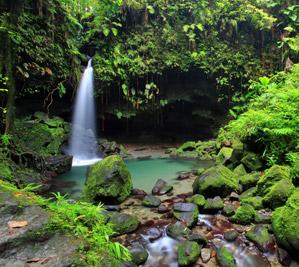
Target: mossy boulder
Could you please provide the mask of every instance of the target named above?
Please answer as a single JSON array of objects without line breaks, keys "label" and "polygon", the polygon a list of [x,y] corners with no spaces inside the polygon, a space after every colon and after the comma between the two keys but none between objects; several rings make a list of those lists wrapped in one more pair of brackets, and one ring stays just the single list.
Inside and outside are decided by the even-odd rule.
[{"label": "mossy boulder", "polygon": [[199,257],[201,248],[202,247],[195,242],[193,241],[185,241],[178,244],[178,260],[179,266],[188,266],[196,262]]},{"label": "mossy boulder", "polygon": [[233,171],[234,175],[238,178],[247,174],[247,172],[243,164],[239,164]]},{"label": "mossy boulder", "polygon": [[256,210],[264,208],[263,207],[263,198],[259,196],[253,196],[245,198],[244,197],[241,201],[241,204],[248,204],[255,208]]},{"label": "mossy boulder", "polygon": [[268,231],[268,227],[265,225],[254,225],[256,226],[252,226],[246,233],[245,236],[251,241],[255,243],[258,248],[264,252],[266,252],[267,251],[270,244],[271,244],[272,240],[271,236]]},{"label": "mossy boulder", "polygon": [[205,211],[210,212],[217,212],[219,210],[223,209],[224,205],[223,200],[218,196],[217,196],[213,198],[208,198],[206,201],[204,208]]},{"label": "mossy boulder", "polygon": [[255,196],[257,190],[256,187],[252,187],[243,192],[240,196],[240,200],[244,199],[245,198]]},{"label": "mossy boulder", "polygon": [[289,198],[285,206],[277,208],[274,212],[272,216],[272,227],[277,240],[279,244],[283,246],[288,250],[292,252],[299,253],[299,219],[298,221],[299,215],[299,188],[297,188]]},{"label": "mossy boulder", "polygon": [[139,266],[140,265],[145,263],[149,255],[147,251],[141,244],[137,242],[138,243],[133,243],[129,250],[131,254],[132,262],[133,262]]},{"label": "mossy boulder", "polygon": [[256,185],[260,178],[260,174],[258,172],[254,172],[252,173],[246,174],[242,176],[239,177],[239,182],[242,186],[243,191],[244,190],[248,190],[247,189]]},{"label": "mossy boulder", "polygon": [[273,165],[270,169],[266,170],[264,175],[260,178],[257,184],[257,195],[263,196],[267,194],[270,188],[277,182],[284,179],[290,179],[290,170],[288,166]]},{"label": "mossy boulder", "polygon": [[195,204],[200,208],[203,208],[206,203],[206,200],[204,196],[199,194],[197,194],[193,195],[190,199],[190,203],[191,202]]},{"label": "mossy boulder", "polygon": [[224,165],[228,163],[230,161],[233,151],[233,149],[229,147],[222,147],[218,154],[217,153],[216,159],[216,163],[219,164],[224,164]]},{"label": "mossy boulder", "polygon": [[290,179],[284,179],[277,182],[272,186],[269,189],[268,193],[264,196],[263,200],[263,204],[267,207],[274,209],[283,205],[284,205],[288,198],[292,193],[295,188]]},{"label": "mossy boulder", "polygon": [[241,224],[249,224],[254,221],[254,219],[256,212],[254,208],[251,205],[247,204],[242,204],[236,211],[234,215],[230,218],[231,220],[232,221]]},{"label": "mossy boulder", "polygon": [[255,171],[260,170],[263,166],[263,164],[257,154],[256,154],[252,152],[248,152],[241,160],[241,161],[247,169],[251,171]]},{"label": "mossy boulder", "polygon": [[109,223],[113,224],[112,225],[113,230],[119,235],[130,233],[135,231],[138,227],[140,223],[137,217],[128,214],[116,212],[112,212],[114,213],[108,215],[109,217]]},{"label": "mossy boulder", "polygon": [[94,202],[102,202],[106,204],[112,204],[121,202],[125,200],[130,194],[132,190],[132,181],[131,176],[126,165],[121,157],[117,155],[112,155],[100,161],[93,165],[88,168],[86,184],[84,190],[83,197],[85,201]]},{"label": "mossy boulder", "polygon": [[193,193],[203,194],[206,197],[213,197],[217,196],[224,197],[228,195],[234,191],[239,191],[239,186],[238,181],[233,172],[226,167],[222,165],[218,165],[208,169],[204,172],[198,177],[196,179],[193,184]]},{"label": "mossy boulder", "polygon": [[235,259],[231,251],[227,248],[223,246],[219,248],[217,248],[216,252],[217,252],[216,256],[217,262],[220,267],[237,267]]}]

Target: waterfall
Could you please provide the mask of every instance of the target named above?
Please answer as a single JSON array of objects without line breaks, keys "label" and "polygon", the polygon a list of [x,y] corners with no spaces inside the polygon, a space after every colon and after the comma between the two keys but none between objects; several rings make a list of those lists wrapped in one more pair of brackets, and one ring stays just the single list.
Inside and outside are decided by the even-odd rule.
[{"label": "waterfall", "polygon": [[97,153],[96,128],[94,95],[93,74],[92,59],[90,59],[86,68],[85,69],[80,82],[77,92],[72,122],[72,130],[68,152],[71,155],[73,155],[73,166],[84,165],[88,165],[97,161],[100,159]]}]

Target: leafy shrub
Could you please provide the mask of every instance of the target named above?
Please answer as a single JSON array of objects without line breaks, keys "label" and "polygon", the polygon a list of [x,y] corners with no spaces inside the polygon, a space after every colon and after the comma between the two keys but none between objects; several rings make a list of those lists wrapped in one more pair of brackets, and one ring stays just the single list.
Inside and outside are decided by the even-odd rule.
[{"label": "leafy shrub", "polygon": [[232,121],[220,131],[219,139],[222,141],[226,139],[233,139],[237,138],[245,142],[254,142],[264,149],[262,154],[270,166],[276,163],[282,163],[287,161],[287,153],[298,151],[299,141],[299,79],[299,64],[293,66],[292,72],[288,73],[281,72],[271,78],[271,82],[264,84],[264,88],[262,93],[251,101],[247,110],[236,119]]}]

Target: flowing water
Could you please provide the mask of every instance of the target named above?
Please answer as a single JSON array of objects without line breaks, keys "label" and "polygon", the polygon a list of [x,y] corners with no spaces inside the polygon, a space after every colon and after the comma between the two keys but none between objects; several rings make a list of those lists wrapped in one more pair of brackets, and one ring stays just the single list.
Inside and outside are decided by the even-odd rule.
[{"label": "flowing water", "polygon": [[[170,184],[174,182],[179,173],[193,170],[197,169],[201,167],[206,167],[211,163],[203,161],[203,162],[188,160],[181,160],[166,158],[162,158],[158,159],[134,160],[127,160],[126,164],[131,174],[134,188],[142,189],[149,193],[153,187],[157,179],[161,178]],[[83,188],[85,183],[86,177],[87,166],[74,166],[71,171],[60,176],[55,179],[55,183],[58,190],[62,193],[67,193],[73,198],[78,198]]]},{"label": "flowing water", "polygon": [[99,160],[97,153],[96,131],[95,114],[94,92],[93,79],[93,73],[92,60],[90,59],[81,79],[77,93],[76,98],[73,117],[72,124],[72,131],[70,141],[70,146],[68,152],[71,155],[73,155],[73,166],[87,165]]}]

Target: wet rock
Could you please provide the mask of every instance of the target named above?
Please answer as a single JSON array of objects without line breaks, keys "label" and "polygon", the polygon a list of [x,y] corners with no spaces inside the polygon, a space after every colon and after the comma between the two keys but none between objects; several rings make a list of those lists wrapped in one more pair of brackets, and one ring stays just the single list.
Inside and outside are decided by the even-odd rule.
[{"label": "wet rock", "polygon": [[299,219],[298,221],[299,215],[299,188],[297,188],[289,198],[285,206],[278,208],[273,212],[272,219],[272,225],[275,236],[279,244],[281,245],[289,251],[295,253],[299,253]]},{"label": "wet rock", "polygon": [[260,159],[257,154],[250,152],[248,152],[241,160],[241,161],[247,169],[252,170],[250,171],[255,171],[260,170],[263,166],[263,165]]},{"label": "wet rock", "polygon": [[257,211],[255,215],[255,222],[259,224],[270,224],[271,222],[271,216],[272,218],[271,212],[264,212],[262,209],[261,211]]},{"label": "wet rock", "polygon": [[173,214],[175,218],[181,221],[187,225],[188,227],[192,226],[196,224],[198,220],[198,216],[199,214],[198,209],[196,205],[192,203],[175,203],[173,206]]},{"label": "wet rock", "polygon": [[152,242],[158,239],[162,236],[162,231],[161,231],[157,228],[150,228],[146,233],[150,242]]},{"label": "wet rock", "polygon": [[151,195],[147,195],[146,197],[145,195],[144,201],[143,199],[142,205],[146,207],[157,207],[161,204],[161,200],[157,197]]},{"label": "wet rock", "polygon": [[233,255],[226,247],[222,246],[223,247],[217,248],[216,252],[217,252],[216,256],[217,262],[218,263],[220,267],[237,267],[235,259]]},{"label": "wet rock", "polygon": [[161,191],[167,184],[164,180],[160,179],[158,179],[154,186],[152,190],[152,194],[155,195],[159,195],[162,193],[160,193]]},{"label": "wet rock", "polygon": [[263,207],[263,198],[259,196],[254,196],[252,197],[242,198],[241,203],[242,204],[247,204],[251,205],[255,209],[262,209]]},{"label": "wet rock", "polygon": [[47,171],[55,172],[57,174],[62,174],[67,172],[71,170],[72,165],[72,161],[73,157],[68,155],[61,155],[57,156],[54,156],[45,158],[44,163],[45,163],[45,167]]},{"label": "wet rock", "polygon": [[167,235],[175,239],[179,239],[183,237],[187,237],[191,232],[191,230],[182,223],[180,222],[176,222],[176,223],[168,225],[166,229],[166,231]]},{"label": "wet rock", "polygon": [[206,263],[210,260],[211,256],[211,249],[207,248],[202,248],[201,251],[201,257],[203,262]]},{"label": "wet rock", "polygon": [[228,241],[234,241],[239,235],[238,231],[237,231],[233,229],[232,230],[228,230],[224,232],[224,238]]},{"label": "wet rock", "polygon": [[108,211],[120,211],[121,209],[119,205],[105,205],[102,207]]},{"label": "wet rock", "polygon": [[132,191],[132,195],[137,196],[146,196],[147,194],[144,190],[140,189],[138,189],[134,188]]},{"label": "wet rock", "polygon": [[117,234],[122,235],[122,234],[134,232],[138,227],[140,223],[136,217],[128,214],[123,213],[113,212],[113,213],[109,215],[109,222],[113,225],[113,229]]},{"label": "wet rock", "polygon": [[254,220],[255,214],[256,213],[254,209],[251,205],[245,204],[243,204],[237,209],[235,213],[230,219],[232,221],[241,224],[249,224]]},{"label": "wet rock", "polygon": [[227,216],[231,216],[234,215],[235,211],[236,211],[236,209],[233,205],[229,204],[225,204],[223,209],[222,212],[223,214]]},{"label": "wet rock", "polygon": [[165,185],[160,191],[159,194],[161,195],[168,194],[173,190],[173,186],[169,185]]},{"label": "wet rock", "polygon": [[201,248],[196,242],[188,241],[184,241],[178,244],[178,260],[179,266],[188,266],[191,264],[195,263],[199,257]]},{"label": "wet rock", "polygon": [[268,247],[273,241],[268,231],[268,227],[264,225],[255,225],[250,228],[249,231],[246,232],[245,236],[251,241],[255,243],[258,248],[264,252],[266,252],[268,251]]},{"label": "wet rock", "polygon": [[130,251],[131,255],[132,262],[133,262],[138,265],[145,263],[148,257],[148,252],[146,250],[140,243],[136,242],[137,243],[133,243],[129,251]]},{"label": "wet rock", "polygon": [[292,260],[290,256],[287,251],[281,248],[278,248],[277,251],[277,255],[280,263],[284,266],[290,266]]},{"label": "wet rock", "polygon": [[137,267],[137,265],[135,263],[131,262],[124,261],[126,262],[121,262],[121,263],[120,267]]},{"label": "wet rock", "polygon": [[231,170],[224,166],[218,165],[219,166],[212,167],[208,169],[204,172],[198,177],[196,179],[193,184],[193,193],[203,194],[205,197],[214,197],[216,196],[225,197],[233,191],[238,191],[239,189],[238,179],[234,175]]},{"label": "wet rock", "polygon": [[239,194],[235,193],[237,192],[232,192],[229,196],[229,200],[234,201],[238,201],[239,199]]},{"label": "wet rock", "polygon": [[200,209],[203,208],[206,203],[206,200],[204,196],[203,195],[195,194],[197,195],[193,195],[190,199],[190,203],[191,202],[197,205]]},{"label": "wet rock", "polygon": [[124,146],[118,144],[114,141],[109,141],[106,139],[100,139],[98,142],[99,146],[99,150],[103,155],[104,156],[114,155],[118,155],[122,157],[123,158],[128,158],[130,155],[127,151]]},{"label": "wet rock", "polygon": [[167,208],[168,207],[163,204],[160,204],[158,208],[158,212],[162,214],[166,213],[170,210]]},{"label": "wet rock", "polygon": [[206,201],[204,208],[205,211],[210,212],[217,212],[217,211],[222,209],[224,206],[223,200],[218,196],[217,196],[213,198],[208,198]]},{"label": "wet rock", "polygon": [[208,242],[207,238],[202,235],[198,233],[193,233],[189,235],[188,238],[189,241],[193,241],[203,245],[207,244]]},{"label": "wet rock", "polygon": [[84,190],[83,197],[85,201],[92,202],[100,202],[107,204],[113,204],[118,203],[123,201],[131,194],[132,188],[132,179],[127,167],[121,157],[116,155],[112,155],[90,166],[88,169],[86,184]]}]

